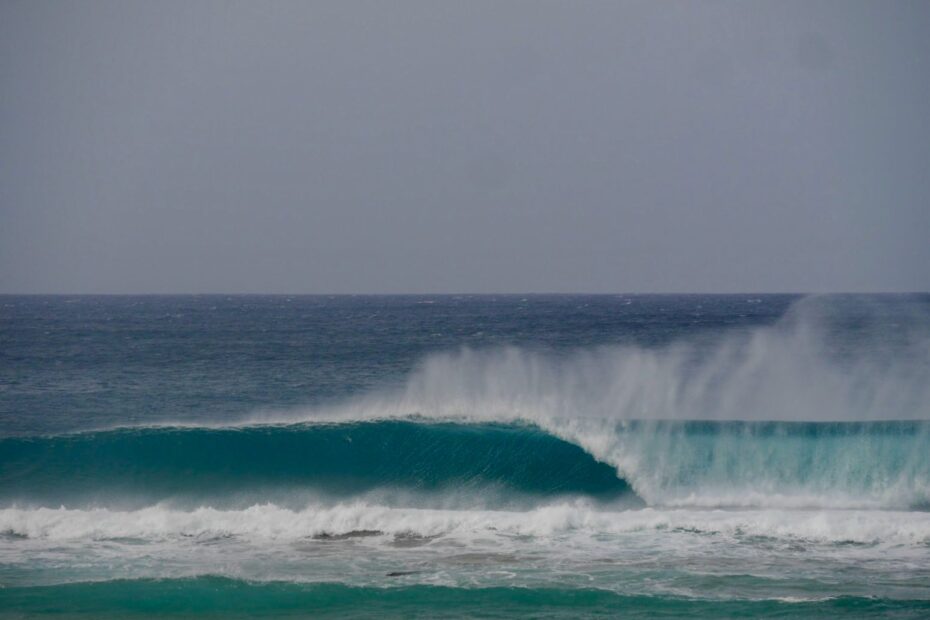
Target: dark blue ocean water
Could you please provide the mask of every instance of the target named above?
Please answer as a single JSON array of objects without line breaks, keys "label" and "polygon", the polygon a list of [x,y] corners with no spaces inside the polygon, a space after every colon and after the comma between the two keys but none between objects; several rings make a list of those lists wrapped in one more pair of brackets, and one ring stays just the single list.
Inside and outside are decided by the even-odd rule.
[{"label": "dark blue ocean water", "polygon": [[292,407],[331,401],[402,382],[426,354],[459,349],[510,346],[559,351],[616,344],[657,346],[685,337],[775,323],[797,296],[766,296],[764,305],[744,296],[430,296],[206,296],[151,296],[0,296],[0,381],[4,387],[0,404],[0,429],[4,434],[55,432],[105,425],[143,424],[164,420],[230,419],[264,408]]},{"label": "dark blue ocean water", "polygon": [[930,295],[506,296],[0,296],[0,615],[161,616],[216,615],[573,616],[927,616],[930,595]]}]

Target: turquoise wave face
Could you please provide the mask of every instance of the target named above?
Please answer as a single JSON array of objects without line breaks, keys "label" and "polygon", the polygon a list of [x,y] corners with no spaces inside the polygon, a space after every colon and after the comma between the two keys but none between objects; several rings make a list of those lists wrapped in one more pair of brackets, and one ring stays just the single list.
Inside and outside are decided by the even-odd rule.
[{"label": "turquoise wave face", "polygon": [[531,506],[561,497],[582,497],[598,501],[627,500],[651,505],[705,507],[740,506],[926,509],[930,502],[930,425],[918,422],[842,423],[646,422],[607,424],[576,419],[565,433],[557,421],[550,425],[552,432],[529,424],[476,423],[472,424],[409,419],[359,422],[230,428],[138,428],[42,437],[0,439],[0,503],[33,506],[140,506],[167,499],[218,507],[232,507],[268,501],[301,507],[310,499],[340,500],[378,492],[406,498],[406,505],[425,507],[442,503],[452,494],[482,502],[484,507]]},{"label": "turquoise wave face", "polygon": [[925,618],[930,611],[930,601],[852,597],[796,602],[777,600],[707,600],[669,596],[629,596],[598,589],[497,587],[467,589],[425,585],[389,587],[356,587],[333,583],[247,582],[217,576],[161,580],[147,579],[0,589],[0,608],[16,610],[16,618],[26,614],[54,615],[63,613],[85,617],[187,617],[198,614],[218,614],[224,617],[452,617],[504,617],[525,616],[553,618],[602,617],[646,618],[663,617],[744,617],[811,618],[850,614],[859,617]]},{"label": "turquoise wave face", "polygon": [[250,427],[235,429],[179,428],[126,429],[48,437],[0,439],[0,497],[2,501],[57,506],[70,503],[111,504],[115,497],[124,502],[193,497],[200,503],[220,503],[243,493],[251,503],[277,490],[300,490],[340,498],[378,489],[406,490],[426,494],[452,491],[465,494],[496,489],[503,494],[549,498],[565,495],[581,495],[609,501],[629,493],[629,487],[609,465],[597,461],[578,446],[526,425],[473,425],[403,421],[382,421],[339,424]]}]

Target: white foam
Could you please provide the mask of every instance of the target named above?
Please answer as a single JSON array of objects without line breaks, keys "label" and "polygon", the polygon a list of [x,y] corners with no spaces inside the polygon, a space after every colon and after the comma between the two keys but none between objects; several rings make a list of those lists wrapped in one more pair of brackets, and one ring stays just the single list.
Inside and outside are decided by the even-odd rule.
[{"label": "white foam", "polygon": [[337,535],[366,530],[381,532],[386,538],[399,535],[469,537],[480,536],[549,538],[567,536],[594,539],[607,535],[626,535],[682,532],[691,535],[712,535],[732,537],[767,537],[825,543],[845,542],[888,545],[930,545],[930,513],[885,511],[759,510],[737,511],[676,509],[672,510],[642,509],[618,511],[599,510],[582,502],[556,503],[525,512],[478,510],[474,511],[395,508],[358,502],[327,506],[315,505],[294,511],[271,504],[256,505],[240,510],[218,510],[207,506],[186,512],[159,505],[133,511],[14,508],[0,509],[0,531],[17,536],[52,541],[125,538],[159,540],[187,537],[208,538],[232,536],[252,540],[297,540],[324,534]]}]

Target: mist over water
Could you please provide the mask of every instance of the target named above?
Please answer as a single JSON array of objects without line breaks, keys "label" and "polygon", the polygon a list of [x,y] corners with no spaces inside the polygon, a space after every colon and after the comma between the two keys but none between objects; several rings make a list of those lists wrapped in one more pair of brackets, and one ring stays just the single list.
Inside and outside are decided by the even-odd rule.
[{"label": "mist over water", "polygon": [[373,398],[360,404],[361,409],[444,417],[543,420],[558,418],[593,418],[617,420],[868,421],[930,419],[930,337],[927,304],[886,304],[870,301],[863,307],[857,300],[816,296],[795,303],[777,323],[736,332],[684,338],[658,347],[600,346],[554,355],[516,347],[485,350],[467,350],[430,356],[411,374],[400,397]]}]

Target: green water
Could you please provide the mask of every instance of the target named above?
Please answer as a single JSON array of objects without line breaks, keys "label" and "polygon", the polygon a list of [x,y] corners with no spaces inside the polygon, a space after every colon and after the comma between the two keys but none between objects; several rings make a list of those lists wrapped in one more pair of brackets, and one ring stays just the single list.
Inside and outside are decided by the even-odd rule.
[{"label": "green water", "polygon": [[201,577],[189,579],[114,581],[103,583],[80,583],[42,587],[7,588],[0,591],[0,607],[16,612],[0,612],[0,617],[28,617],[32,615],[95,618],[118,617],[304,617],[347,618],[351,617],[436,618],[475,617],[498,618],[521,616],[539,618],[604,617],[644,618],[678,617],[737,618],[817,618],[845,614],[866,617],[924,618],[930,613],[930,600],[917,601],[843,597],[814,602],[705,600],[688,598],[619,595],[608,591],[590,589],[514,588],[499,587],[467,589],[423,585],[403,587],[354,587],[338,584],[253,583],[218,577]]}]

